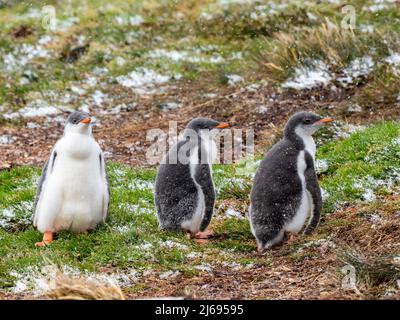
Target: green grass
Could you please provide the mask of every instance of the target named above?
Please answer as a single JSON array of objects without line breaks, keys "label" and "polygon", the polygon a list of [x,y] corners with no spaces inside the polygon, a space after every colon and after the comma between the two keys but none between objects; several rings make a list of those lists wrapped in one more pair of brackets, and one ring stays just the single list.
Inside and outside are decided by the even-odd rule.
[{"label": "green grass", "polygon": [[320,148],[318,152],[318,158],[327,161],[328,165],[328,169],[323,173],[322,178],[321,186],[328,194],[325,204],[325,210],[330,213],[340,204],[362,200],[366,190],[370,189],[376,194],[385,194],[393,192],[392,184],[399,183],[400,153],[400,146],[399,141],[400,131],[400,127],[399,123],[393,122],[383,122],[351,135],[351,137],[338,143],[334,141]]}]

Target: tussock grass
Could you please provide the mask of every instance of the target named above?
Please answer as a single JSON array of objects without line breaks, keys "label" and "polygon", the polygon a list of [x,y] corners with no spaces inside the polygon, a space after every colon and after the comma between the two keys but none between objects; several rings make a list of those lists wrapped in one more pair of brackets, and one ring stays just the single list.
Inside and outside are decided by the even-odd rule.
[{"label": "tussock grass", "polygon": [[[305,28],[297,32],[287,33],[280,32],[275,35],[272,41],[266,40],[265,48],[261,50],[256,54],[256,58],[259,64],[264,68],[266,76],[275,81],[279,82],[288,78],[292,73],[295,67],[309,64],[311,61],[319,60],[329,65],[334,73],[339,71],[355,58],[370,54],[382,57],[389,53],[388,46],[388,41],[383,39],[383,35],[378,33],[368,34],[361,34],[349,29],[342,29],[339,25],[329,22],[313,28]],[[372,54],[372,47],[378,49]]]},{"label": "tussock grass", "polygon": [[52,299],[63,300],[125,300],[125,297],[120,288],[120,287],[114,284],[100,283],[97,281],[89,280],[85,278],[75,278],[69,277],[61,273],[58,273],[54,281],[55,288],[45,295]]},{"label": "tussock grass", "polygon": [[356,251],[351,249],[349,249],[342,252],[339,256],[342,261],[343,262],[354,267],[356,272],[357,281],[361,284],[367,287],[372,287],[380,285],[384,283],[387,284],[395,284],[400,277],[400,265],[394,261],[395,256],[391,255],[367,257]]}]

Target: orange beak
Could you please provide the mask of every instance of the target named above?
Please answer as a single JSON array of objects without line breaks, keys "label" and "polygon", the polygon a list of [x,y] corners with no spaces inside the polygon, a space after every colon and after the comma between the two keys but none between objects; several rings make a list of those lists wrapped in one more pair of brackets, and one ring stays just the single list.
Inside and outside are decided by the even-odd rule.
[{"label": "orange beak", "polygon": [[335,120],[334,119],[329,117],[325,117],[327,118],[323,118],[316,123],[325,124],[326,124],[331,122]]},{"label": "orange beak", "polygon": [[88,124],[91,123],[91,118],[87,117],[89,118],[86,118],[80,121],[80,123]]},{"label": "orange beak", "polygon": [[221,129],[228,128],[229,126],[229,124],[227,123],[221,123],[223,122],[219,123],[216,127],[216,128]]}]

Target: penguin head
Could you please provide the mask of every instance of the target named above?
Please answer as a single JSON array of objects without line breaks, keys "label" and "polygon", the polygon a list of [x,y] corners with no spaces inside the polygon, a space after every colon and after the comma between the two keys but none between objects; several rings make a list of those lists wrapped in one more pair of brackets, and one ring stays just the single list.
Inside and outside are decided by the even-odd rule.
[{"label": "penguin head", "polygon": [[287,138],[295,134],[302,136],[306,135],[310,136],[323,126],[333,121],[333,118],[325,118],[310,112],[306,112],[302,111],[304,112],[299,112],[295,114],[290,118],[285,127],[284,133]]},{"label": "penguin head", "polygon": [[91,133],[91,121],[92,121],[90,116],[87,112],[79,111],[74,111],[68,118],[67,123],[65,127],[65,133],[74,132],[76,133],[89,134]]},{"label": "penguin head", "polygon": [[219,122],[211,119],[205,118],[199,118],[201,117],[193,119],[189,122],[186,128],[189,129],[199,132],[201,130],[224,129],[229,127],[228,123]]}]

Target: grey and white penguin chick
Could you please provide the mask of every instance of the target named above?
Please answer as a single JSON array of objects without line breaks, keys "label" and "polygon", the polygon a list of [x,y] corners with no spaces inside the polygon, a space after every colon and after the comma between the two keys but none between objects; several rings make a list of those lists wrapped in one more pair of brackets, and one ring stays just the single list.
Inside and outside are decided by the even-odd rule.
[{"label": "grey and white penguin chick", "polygon": [[217,148],[210,134],[211,130],[226,128],[230,125],[205,118],[194,118],[187,126],[178,140],[169,151],[158,168],[155,186],[155,200],[160,228],[164,230],[189,232],[192,237],[199,239],[206,239],[210,233],[204,232],[210,223],[214,210],[215,194],[212,176],[212,162],[216,154]]},{"label": "grey and white penguin chick", "polygon": [[283,139],[273,146],[265,155],[256,173],[250,198],[251,201],[249,215],[252,233],[256,238],[258,245],[258,250],[261,251],[279,243],[283,240],[285,232],[299,233],[307,222],[304,232],[308,234],[314,230],[319,222],[322,205],[321,193],[315,169],[315,157],[316,147],[312,136],[320,127],[334,120],[330,118],[323,118],[313,113],[307,112],[300,112],[293,115],[285,126]]},{"label": "grey and white penguin chick", "polygon": [[109,196],[109,189],[103,154],[98,144],[92,136],[91,119],[88,113],[77,111],[69,115],[63,137],[57,141],[51,152],[49,159],[45,163],[40,180],[34,206],[33,223],[38,230],[44,234],[41,242],[36,243],[36,247],[50,244],[53,239],[53,234],[62,230],[68,230],[79,233],[92,229],[105,220],[108,212]]}]

